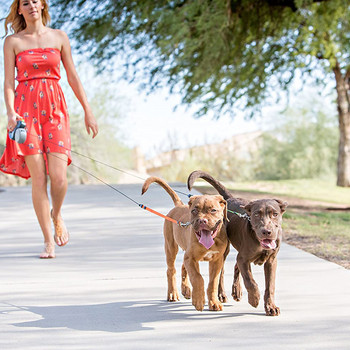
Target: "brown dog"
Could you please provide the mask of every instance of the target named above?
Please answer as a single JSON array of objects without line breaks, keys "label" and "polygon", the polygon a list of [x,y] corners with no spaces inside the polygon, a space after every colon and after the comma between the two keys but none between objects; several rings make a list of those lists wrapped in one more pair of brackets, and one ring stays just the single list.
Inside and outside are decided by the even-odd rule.
[{"label": "brown dog", "polygon": [[184,260],[182,267],[182,279],[181,290],[185,298],[191,299],[191,287],[189,279],[193,287],[192,296],[192,303],[198,311],[202,311],[205,303],[204,281],[200,273],[199,266],[199,261],[209,261],[209,282],[207,292],[209,309],[213,311],[222,311],[222,305],[218,298],[218,291],[219,275],[224,263],[224,254],[229,244],[223,220],[227,220],[226,202],[221,195],[208,195],[192,196],[189,201],[188,205],[183,204],[179,197],[169,185],[161,179],[156,177],[150,177],[145,182],[142,188],[142,195],[146,192],[152,182],[156,182],[166,190],[173,200],[175,207],[169,212],[167,216],[183,223],[190,223],[186,228],[167,220],[164,223],[165,250],[168,269],[167,270],[168,287],[167,298],[168,301],[175,301],[179,300],[179,294],[176,285],[176,278],[175,261],[179,246],[185,251]]},{"label": "brown dog", "polygon": [[[197,178],[202,178],[211,184],[227,201],[229,221],[226,226],[228,237],[231,243],[238,252],[234,273],[234,279],[232,289],[232,296],[236,301],[240,301],[242,296],[242,290],[240,280],[240,274],[242,274],[243,280],[248,293],[248,301],[254,307],[258,307],[260,296],[258,286],[253,277],[250,264],[252,263],[260,265],[264,264],[265,282],[265,293],[264,298],[266,315],[272,316],[276,316],[280,314],[280,309],[276,306],[274,301],[275,289],[275,280],[277,261],[277,254],[280,248],[282,236],[282,216],[288,204],[277,199],[264,199],[253,201],[249,201],[238,198],[234,198],[228,190],[219,182],[207,173],[200,171],[193,171],[188,178],[188,188],[190,191],[194,183]],[[223,269],[220,277],[219,294],[219,299],[226,302],[226,297],[223,284]]]}]

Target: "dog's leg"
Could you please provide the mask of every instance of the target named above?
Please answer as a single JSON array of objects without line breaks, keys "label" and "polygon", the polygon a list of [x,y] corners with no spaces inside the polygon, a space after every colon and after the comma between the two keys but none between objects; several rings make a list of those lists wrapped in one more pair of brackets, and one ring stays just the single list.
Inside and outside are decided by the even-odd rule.
[{"label": "dog's leg", "polygon": [[224,263],[223,257],[220,258],[215,260],[210,261],[209,264],[209,282],[207,291],[209,310],[214,311],[222,311],[223,307],[221,302],[219,301],[218,297],[218,293],[219,275],[221,270],[222,270]]},{"label": "dog's leg", "polygon": [[164,225],[165,249],[166,258],[167,266],[167,275],[168,285],[167,300],[171,302],[178,301],[180,300],[179,295],[176,284],[176,275],[175,262],[176,256],[178,252],[178,246],[173,237],[172,228],[171,223],[166,222]]},{"label": "dog's leg", "polygon": [[271,316],[278,316],[280,313],[280,309],[276,306],[274,301],[275,289],[275,280],[277,264],[277,260],[276,256],[272,256],[264,265],[265,281],[265,292],[264,299],[265,309],[266,315]]},{"label": "dog's leg", "polygon": [[238,302],[241,300],[242,296],[242,290],[240,278],[240,272],[237,264],[236,262],[234,269],[234,278],[232,288],[232,295],[234,300]]},{"label": "dog's leg", "polygon": [[224,279],[224,267],[227,255],[228,255],[230,250],[230,246],[228,242],[228,244],[226,250],[224,254],[224,261],[223,266],[221,270],[219,282],[218,291],[218,298],[220,302],[225,303],[226,303],[228,299],[226,293],[225,294]]},{"label": "dog's leg", "polygon": [[182,267],[182,275],[181,273],[182,279],[181,287],[182,295],[187,299],[191,299],[191,286],[189,280],[188,274],[184,264],[183,262]]},{"label": "dog's leg", "polygon": [[192,294],[192,303],[198,311],[202,311],[204,309],[205,301],[204,281],[200,273],[199,265],[198,261],[197,261],[190,257],[187,251],[184,257],[184,264],[187,271],[189,275],[190,280],[193,287]]},{"label": "dog's leg", "polygon": [[244,260],[238,253],[237,260],[238,267],[241,273],[243,278],[244,284],[248,292],[248,303],[254,307],[257,307],[259,303],[260,298],[260,294],[257,283],[255,281],[252,274],[251,270],[251,266],[249,262]]}]

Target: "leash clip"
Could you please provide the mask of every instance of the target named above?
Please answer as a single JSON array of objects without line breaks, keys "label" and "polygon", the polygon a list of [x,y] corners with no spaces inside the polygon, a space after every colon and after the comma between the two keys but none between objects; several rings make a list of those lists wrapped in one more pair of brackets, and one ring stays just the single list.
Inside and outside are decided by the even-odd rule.
[{"label": "leash clip", "polygon": [[250,222],[251,220],[250,216],[246,213],[242,214],[237,212],[231,211],[229,211],[235,214],[241,218],[246,219]]}]

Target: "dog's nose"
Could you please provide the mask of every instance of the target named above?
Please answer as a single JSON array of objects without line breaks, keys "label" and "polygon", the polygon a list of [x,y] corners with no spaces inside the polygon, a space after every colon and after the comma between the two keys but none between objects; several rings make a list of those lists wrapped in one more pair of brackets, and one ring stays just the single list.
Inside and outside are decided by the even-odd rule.
[{"label": "dog's nose", "polygon": [[208,224],[208,220],[204,218],[201,218],[198,220],[199,224],[203,224],[207,225]]},{"label": "dog's nose", "polygon": [[262,232],[264,235],[270,236],[272,232],[272,231],[267,229],[263,229]]}]

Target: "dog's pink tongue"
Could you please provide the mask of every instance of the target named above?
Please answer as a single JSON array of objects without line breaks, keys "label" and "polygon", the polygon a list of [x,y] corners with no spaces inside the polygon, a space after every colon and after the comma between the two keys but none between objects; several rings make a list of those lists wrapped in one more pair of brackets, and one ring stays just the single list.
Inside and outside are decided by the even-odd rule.
[{"label": "dog's pink tongue", "polygon": [[262,241],[263,245],[265,248],[274,249],[276,248],[276,242],[277,241],[273,240],[266,239]]},{"label": "dog's pink tongue", "polygon": [[201,233],[201,236],[199,242],[207,249],[209,249],[214,243],[214,241],[211,234],[211,231],[203,230],[199,233]]}]

